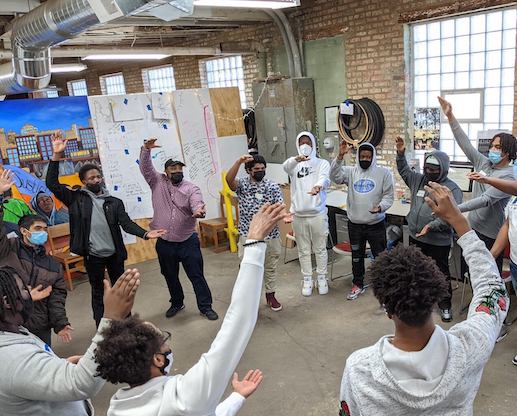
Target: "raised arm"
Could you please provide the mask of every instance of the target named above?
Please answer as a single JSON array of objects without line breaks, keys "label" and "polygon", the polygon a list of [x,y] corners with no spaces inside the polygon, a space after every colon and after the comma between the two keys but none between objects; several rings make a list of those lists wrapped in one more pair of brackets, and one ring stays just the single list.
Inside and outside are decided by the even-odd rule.
[{"label": "raised arm", "polygon": [[[236,282],[233,291],[230,304],[222,325],[208,352],[202,355],[200,360],[185,375],[174,378],[165,385],[164,399],[175,403],[177,408],[184,409],[189,409],[189,414],[198,416],[212,414],[215,410],[234,371],[248,343],[256,323],[264,270],[264,263],[266,246],[264,241],[245,247],[244,255]],[[284,217],[285,206],[278,204],[273,205],[265,204],[251,221],[247,240],[263,241],[278,221]]]},{"label": "raised arm", "polygon": [[238,183],[236,179],[239,169],[242,164],[253,160],[253,156],[249,155],[244,155],[239,158],[235,162],[229,170],[226,175],[226,180],[231,190],[235,192],[237,188],[238,184]]},{"label": "raised arm", "polygon": [[329,179],[337,184],[344,184],[348,185],[349,181],[350,172],[352,168],[351,167],[343,166],[343,161],[344,155],[348,153],[351,148],[346,141],[342,140],[340,143],[338,156],[331,162]]},{"label": "raised arm", "polygon": [[157,139],[152,138],[145,141],[141,149],[140,155],[139,166],[140,171],[151,188],[152,188],[157,181],[161,174],[155,170],[152,162],[151,155],[151,149],[161,147],[156,144]]},{"label": "raised arm", "polygon": [[407,185],[412,191],[416,183],[420,181],[423,175],[411,170],[407,162],[405,154],[405,145],[404,141],[402,137],[398,136],[396,139],[396,147],[397,155],[396,159],[397,169],[399,174]]},{"label": "raised arm", "polygon": [[59,179],[59,162],[63,157],[66,146],[67,140],[63,140],[60,135],[53,137],[52,143],[53,151],[52,159],[49,164],[46,177],[46,185],[57,198],[67,206],[69,206],[73,203],[74,191],[69,190],[66,185],[60,184]]},{"label": "raised arm", "polygon": [[498,233],[497,237],[490,251],[494,258],[497,258],[505,249],[509,243],[509,221],[510,220],[506,219]]},{"label": "raised arm", "polygon": [[48,298],[47,303],[49,314],[48,313],[50,324],[56,334],[70,324],[69,320],[67,316],[65,306],[67,294],[67,291],[63,275],[63,271],[60,265],[60,276],[56,280],[52,286],[52,290]]},{"label": "raised arm", "polygon": [[456,119],[453,113],[451,104],[442,97],[438,97],[439,102],[443,112],[447,118],[455,139],[458,144],[469,160],[477,169],[484,163],[487,161],[487,158],[483,155],[474,147],[466,134],[461,127],[459,123]]},{"label": "raised arm", "polygon": [[468,178],[475,181],[482,183],[487,184],[507,194],[512,195],[517,195],[517,180],[509,179],[503,179],[495,177],[490,177],[482,174],[478,172],[473,172],[468,174]]},{"label": "raised arm", "polygon": [[6,258],[10,252],[11,248],[7,236],[7,232],[4,225],[3,218],[3,196],[4,192],[8,191],[14,184],[12,177],[12,172],[4,169],[0,174],[0,258]]},{"label": "raised arm", "polygon": [[326,160],[322,160],[321,163],[319,176],[315,186],[319,186],[323,189],[328,189],[331,183],[330,178],[330,163]]},{"label": "raised arm", "polygon": [[283,168],[285,172],[290,176],[293,172],[298,163],[303,162],[301,161],[306,161],[310,160],[310,158],[306,156],[300,155],[297,156],[288,158],[283,164]]},{"label": "raised arm", "polygon": [[501,191],[489,185],[486,190],[478,197],[474,198],[459,205],[460,212],[466,212],[478,209],[484,207],[486,207],[494,205],[501,200],[510,197],[507,193]]}]

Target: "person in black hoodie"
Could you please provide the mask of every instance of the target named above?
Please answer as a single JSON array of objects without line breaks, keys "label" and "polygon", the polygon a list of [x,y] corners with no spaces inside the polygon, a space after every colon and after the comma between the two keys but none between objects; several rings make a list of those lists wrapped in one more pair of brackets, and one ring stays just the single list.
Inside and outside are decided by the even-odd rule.
[{"label": "person in black hoodie", "polygon": [[124,262],[127,258],[127,252],[125,248],[120,227],[127,233],[145,239],[155,239],[165,234],[165,230],[157,230],[147,231],[131,220],[125,209],[123,201],[110,195],[104,187],[102,173],[96,165],[86,164],[79,170],[79,178],[85,187],[78,190],[72,191],[66,186],[59,183],[59,161],[63,156],[67,141],[56,135],[53,140],[53,156],[48,168],[46,179],[46,184],[56,197],[68,207],[70,219],[70,251],[85,258],[85,265],[92,289],[92,302],[93,316],[97,327],[103,315],[103,281],[106,268],[112,284],[124,273]]},{"label": "person in black hoodie", "polygon": [[440,301],[438,305],[441,311],[442,321],[447,322],[452,321],[452,312],[451,308],[452,290],[448,262],[452,241],[453,232],[450,225],[438,218],[434,217],[431,209],[425,201],[425,197],[429,195],[424,188],[430,181],[438,183],[450,189],[457,204],[461,204],[463,197],[463,193],[457,184],[448,178],[448,174],[450,162],[447,154],[437,150],[427,154],[424,160],[424,174],[412,171],[408,165],[405,155],[405,145],[402,137],[397,137],[396,142],[397,156],[396,160],[399,173],[411,192],[411,209],[406,218],[408,225],[410,237],[410,244],[415,245],[420,248],[423,254],[434,259],[440,270],[447,278],[449,287],[447,296]]}]

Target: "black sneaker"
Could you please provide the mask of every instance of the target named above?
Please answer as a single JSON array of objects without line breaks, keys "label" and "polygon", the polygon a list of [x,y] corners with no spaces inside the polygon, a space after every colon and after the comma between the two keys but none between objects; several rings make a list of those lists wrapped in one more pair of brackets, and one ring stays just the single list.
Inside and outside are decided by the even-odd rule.
[{"label": "black sneaker", "polygon": [[167,310],[165,316],[167,317],[165,318],[170,318],[174,316],[179,312],[184,309],[185,309],[185,305],[180,305],[182,306],[172,306]]},{"label": "black sneaker", "polygon": [[213,309],[209,309],[206,311],[200,312],[201,315],[206,317],[209,320],[214,321],[219,319],[218,315]]},{"label": "black sneaker", "polygon": [[442,322],[451,322],[453,318],[452,313],[453,312],[449,309],[441,309],[440,312]]}]

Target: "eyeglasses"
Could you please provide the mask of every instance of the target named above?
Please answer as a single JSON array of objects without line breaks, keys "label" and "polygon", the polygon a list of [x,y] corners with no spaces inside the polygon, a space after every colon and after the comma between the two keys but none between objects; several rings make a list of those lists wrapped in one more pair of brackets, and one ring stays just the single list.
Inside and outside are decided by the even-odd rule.
[{"label": "eyeglasses", "polygon": [[162,338],[162,345],[169,341],[172,337],[172,336],[171,332],[162,330],[160,330],[160,331]]}]

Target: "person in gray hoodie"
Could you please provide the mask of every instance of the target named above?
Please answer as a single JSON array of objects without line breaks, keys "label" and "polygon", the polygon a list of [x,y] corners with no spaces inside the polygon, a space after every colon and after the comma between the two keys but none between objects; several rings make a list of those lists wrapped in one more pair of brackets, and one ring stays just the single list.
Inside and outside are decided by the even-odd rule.
[{"label": "person in gray hoodie", "polygon": [[137,289],[140,283],[140,275],[136,269],[126,271],[112,287],[105,279],[104,316],[88,350],[81,356],[75,356],[63,359],[54,354],[51,348],[24,327],[30,318],[34,306],[32,302],[40,299],[31,299],[31,293],[14,269],[7,267],[0,267],[0,304],[0,366],[2,373],[0,380],[0,415],[5,416],[90,416],[94,414],[89,399],[96,395],[104,385],[104,380],[97,376],[94,355],[98,342],[102,341],[102,330],[108,326],[111,320],[122,320],[131,310]]},{"label": "person in gray hoodie", "polygon": [[375,147],[369,143],[362,143],[357,149],[356,166],[343,166],[343,157],[351,149],[347,142],[341,141],[338,156],[331,162],[330,179],[338,184],[346,184],[348,188],[347,202],[348,230],[352,253],[353,287],[347,296],[347,300],[354,300],[365,291],[364,280],[365,267],[364,260],[367,241],[369,244],[374,258],[385,250],[387,245],[385,218],[385,212],[392,206],[394,199],[394,188],[393,177],[390,171],[384,167],[377,166]]},{"label": "person in gray hoodie", "polygon": [[451,225],[459,236],[458,244],[463,248],[463,253],[471,271],[473,295],[466,320],[453,326],[447,331],[433,323],[432,312],[435,304],[448,292],[446,278],[440,271],[434,261],[425,255],[416,247],[399,245],[391,251],[381,254],[371,266],[368,274],[375,296],[384,307],[389,318],[393,320],[395,327],[394,335],[384,336],[374,345],[354,352],[347,359],[341,385],[340,402],[340,416],[374,416],[388,414],[409,416],[426,415],[455,416],[468,416],[473,414],[473,405],[480,383],[484,367],[490,357],[509,307],[509,298],[493,257],[459,210],[448,187],[431,182],[425,188],[428,194],[426,200],[435,215]]},{"label": "person in gray hoodie", "polygon": [[425,255],[434,259],[442,273],[448,278],[448,296],[444,297],[439,303],[442,321],[447,322],[452,320],[451,302],[452,296],[451,280],[448,263],[450,250],[452,243],[452,230],[450,226],[434,216],[429,206],[425,202],[426,193],[424,187],[430,181],[439,183],[450,189],[457,204],[461,204],[464,195],[458,185],[447,177],[449,168],[449,158],[445,152],[437,151],[427,154],[424,160],[424,174],[412,171],[408,165],[405,155],[405,145],[402,137],[397,137],[396,142],[397,156],[396,161],[398,171],[411,193],[411,208],[406,218],[408,225],[410,237],[410,243],[418,246]]}]

